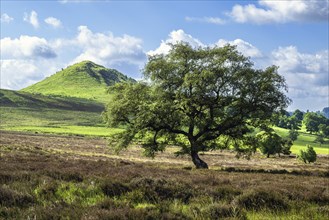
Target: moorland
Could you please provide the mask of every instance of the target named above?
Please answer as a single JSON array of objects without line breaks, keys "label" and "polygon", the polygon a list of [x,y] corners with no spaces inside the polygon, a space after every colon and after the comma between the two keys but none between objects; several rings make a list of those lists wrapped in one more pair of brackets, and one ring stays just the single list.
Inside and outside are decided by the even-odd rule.
[{"label": "moorland", "polygon": [[[269,159],[258,151],[249,158],[237,158],[236,153],[229,149],[199,153],[201,157],[209,164],[210,170],[195,169],[188,155],[175,157],[177,146],[170,146],[163,152],[159,152],[154,159],[143,156],[143,148],[137,143],[118,154],[108,144],[107,137],[124,131],[124,127],[108,128],[104,122],[101,115],[107,102],[111,99],[111,94],[104,93],[111,83],[130,79],[116,72],[116,77],[107,74],[103,68],[90,62],[83,62],[61,71],[48,79],[51,85],[63,85],[56,80],[70,80],[72,88],[68,93],[58,94],[65,91],[64,87],[55,88],[44,82],[21,91],[0,90],[1,131],[0,139],[0,218],[5,219],[329,219],[329,172],[328,139],[323,143],[314,142],[318,134],[309,134],[303,125],[291,149],[292,155],[272,155]],[[313,146],[318,155],[316,163],[306,164],[296,159],[296,154],[308,145]],[[275,131],[284,137],[288,137],[289,129],[274,127]],[[93,93],[80,88],[94,88]],[[78,79],[71,79],[75,75],[79,75]],[[99,97],[92,94],[103,94]],[[102,74],[98,75],[99,69]]]}]

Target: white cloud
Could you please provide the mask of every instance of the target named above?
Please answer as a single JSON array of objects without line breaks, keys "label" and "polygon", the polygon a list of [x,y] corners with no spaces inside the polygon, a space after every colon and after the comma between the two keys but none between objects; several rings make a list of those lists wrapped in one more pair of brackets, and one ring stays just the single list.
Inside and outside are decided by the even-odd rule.
[{"label": "white cloud", "polygon": [[215,44],[220,47],[221,47],[227,44],[234,45],[238,46],[237,47],[238,52],[239,51],[246,56],[254,58],[257,58],[262,56],[262,54],[259,49],[256,48],[256,47],[249,43],[240,39],[238,39],[231,41],[227,41],[223,39],[221,39]]},{"label": "white cloud", "polygon": [[288,1],[261,0],[260,0],[258,1],[260,8],[253,4],[243,5],[238,4],[233,7],[232,11],[228,13],[236,22],[243,23],[248,23],[248,22],[257,24],[276,23],[299,22],[312,22],[321,21],[328,22],[328,18],[329,14],[328,4],[329,0],[304,0],[296,1],[292,0]]},{"label": "white cloud", "polygon": [[82,53],[77,57],[75,58],[73,62],[76,62],[84,60],[90,60],[103,65],[110,66],[114,64],[121,63],[129,63],[139,65],[145,62],[146,57],[142,47],[142,40],[133,36],[125,35],[121,37],[116,37],[111,33],[107,34],[101,33],[94,33],[86,26],[80,26],[78,29],[78,34],[76,38],[73,42],[77,46],[82,49]]},{"label": "white cloud", "polygon": [[[185,42],[189,43],[192,47],[203,47],[207,46],[199,40],[195,38],[192,35],[186,34],[183,30],[179,29],[181,30],[176,30],[171,32],[166,40],[161,42],[160,46],[157,49],[149,51],[147,54],[149,55],[162,54],[166,54],[169,52],[170,48],[170,44],[175,44],[181,42]],[[249,43],[240,39],[232,40],[234,41],[228,41],[223,39],[219,39],[214,45],[208,45],[211,46],[217,46],[221,47],[227,44],[236,45],[238,50],[246,56],[252,57],[254,58],[258,58],[262,56],[262,54],[256,47]]]},{"label": "white cloud", "polygon": [[15,19],[11,17],[7,14],[5,13],[4,13],[1,15],[1,23],[9,23]]},{"label": "white cloud", "polygon": [[25,13],[24,17],[24,21],[25,21],[31,24],[34,28],[38,28],[39,26],[38,16],[36,12],[35,11],[31,11],[31,13],[29,14]]},{"label": "white cloud", "polygon": [[194,22],[207,23],[219,25],[222,25],[226,23],[225,20],[222,19],[217,17],[201,17],[203,18],[195,17],[185,17],[185,20],[189,22]]},{"label": "white cloud", "polygon": [[23,35],[18,38],[13,39],[9,38],[5,38],[1,39],[1,57],[4,59],[12,59],[16,58],[23,59],[21,58],[28,59],[32,59],[41,58],[48,59],[53,58],[57,56],[56,52],[55,52],[47,41],[46,39],[32,36],[27,36]]},{"label": "white cloud", "polygon": [[289,87],[289,91],[288,95],[294,100],[293,106],[299,106],[303,103],[305,108],[314,108],[314,106],[308,106],[309,104],[315,102],[320,103],[322,100],[322,105],[317,105],[323,107],[328,104],[329,96],[329,87],[328,83],[329,81],[328,74],[329,70],[328,65],[328,50],[320,51],[314,54],[306,53],[300,53],[296,47],[292,46],[280,47],[272,52],[269,62],[279,66],[279,73],[284,76]]},{"label": "white cloud", "polygon": [[49,17],[47,18],[43,21],[46,21],[44,22],[55,28],[58,28],[62,26],[62,24],[60,20],[56,18],[52,17]]},{"label": "white cloud", "polygon": [[185,42],[189,43],[192,47],[201,47],[205,45],[199,40],[195,38],[190,35],[185,33],[183,30],[179,29],[179,30],[172,31],[169,35],[169,38],[166,40],[161,42],[160,46],[157,49],[149,51],[147,54],[149,55],[162,54],[166,54],[170,51],[170,47],[169,44],[175,44],[181,42]]},{"label": "white cloud", "polygon": [[28,86],[41,80],[45,77],[53,73],[59,69],[58,65],[56,61],[48,60],[33,60],[25,59],[27,60],[21,59],[5,59],[1,61],[1,80],[0,87],[6,89],[20,89]]},{"label": "white cloud", "polygon": [[20,89],[38,81],[50,74],[55,72],[60,64],[57,59],[57,54],[46,39],[32,36],[24,36],[24,35],[14,39],[6,38],[1,39],[1,84],[1,88],[12,89]]}]

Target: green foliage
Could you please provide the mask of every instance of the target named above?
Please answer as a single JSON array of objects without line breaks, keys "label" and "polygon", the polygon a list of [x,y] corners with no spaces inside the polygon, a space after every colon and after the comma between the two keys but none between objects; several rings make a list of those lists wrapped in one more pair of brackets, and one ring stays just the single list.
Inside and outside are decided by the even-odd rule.
[{"label": "green foliage", "polygon": [[302,150],[300,150],[300,152],[298,156],[298,158],[304,162],[304,163],[308,163],[315,162],[317,158],[317,155],[313,148],[314,147],[308,146],[307,145],[307,149],[306,151]]},{"label": "green foliage", "polygon": [[64,70],[60,71],[55,74],[48,77],[42,81],[23,89],[22,91],[33,93],[37,93],[47,95],[59,95],[63,96],[85,98],[98,101],[103,103],[108,102],[110,96],[107,94],[108,86],[112,85],[118,82],[134,82],[134,80],[113,69],[108,69],[102,66],[96,64],[90,61],[84,61],[68,67]]},{"label": "green foliage", "polygon": [[304,117],[304,113],[298,109],[296,109],[293,114],[293,116],[294,116],[300,121],[302,121]]},{"label": "green foliage", "polygon": [[112,89],[114,92],[112,101],[108,105],[104,114],[104,118],[110,126],[126,125],[126,131],[114,138],[118,149],[126,147],[135,139],[143,139],[142,144],[148,155],[154,156],[156,152],[161,151],[169,144],[175,144],[182,148],[181,153],[189,154],[197,168],[208,168],[207,164],[199,158],[198,152],[219,148],[220,143],[219,139],[224,135],[234,139],[242,139],[250,130],[247,125],[258,126],[271,117],[274,112],[286,107],[290,100],[282,92],[286,87],[284,78],[277,73],[277,67],[273,66],[262,70],[253,70],[251,61],[239,53],[234,46],[227,45],[223,47],[193,49],[189,44],[181,43],[172,46],[169,54],[150,56],[144,70],[144,75],[150,81],[146,83],[123,83],[115,85]]},{"label": "green foliage", "polygon": [[299,134],[298,131],[292,129],[290,130],[289,131],[289,137],[291,141],[293,141],[297,140]]},{"label": "green foliage", "polygon": [[282,137],[272,131],[263,131],[259,133],[255,136],[258,138],[260,149],[262,153],[267,155],[267,157],[274,154],[279,154],[281,153],[289,155],[291,153],[290,148],[292,146],[292,142],[287,140],[282,139]]},{"label": "green foliage", "polygon": [[323,135],[318,135],[314,141],[315,142],[319,142],[317,143],[323,144],[325,141]]},{"label": "green foliage", "polygon": [[305,114],[303,122],[304,122],[306,128],[306,132],[307,131],[311,133],[315,133],[319,132],[321,123],[322,124],[328,126],[329,126],[329,119],[328,119],[322,115],[313,112],[309,112]]},{"label": "green foliage", "polygon": [[329,125],[322,124],[321,123],[318,127],[321,135],[325,137],[328,137],[329,139]]},{"label": "green foliage", "polygon": [[303,118],[303,113],[298,110],[297,109],[291,117],[289,114],[289,113],[285,111],[280,113],[274,114],[272,120],[273,120],[275,125],[281,128],[284,128],[294,130],[300,130],[302,125],[302,119],[299,118]]}]

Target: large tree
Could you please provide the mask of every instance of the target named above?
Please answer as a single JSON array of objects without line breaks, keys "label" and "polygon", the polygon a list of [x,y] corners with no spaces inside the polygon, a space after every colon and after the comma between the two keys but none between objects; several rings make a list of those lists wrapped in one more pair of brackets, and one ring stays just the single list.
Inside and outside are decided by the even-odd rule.
[{"label": "large tree", "polygon": [[263,70],[254,69],[252,63],[249,59],[238,52],[234,46],[227,45],[223,47],[193,48],[188,43],[180,43],[172,46],[168,54],[150,56],[144,70],[144,75],[147,80],[143,82],[117,84],[111,89],[114,93],[112,101],[107,107],[104,116],[110,126],[125,125],[125,131],[113,138],[116,145],[120,149],[137,140],[142,144],[147,154],[153,157],[157,151],[161,151],[169,144],[182,147],[179,153],[190,155],[193,162],[197,168],[208,168],[208,164],[199,157],[199,152],[215,149],[222,144],[222,140],[249,140],[250,145],[250,138],[245,138],[251,126],[257,127],[270,118],[274,112],[281,110],[287,106],[289,100],[284,93],[286,86],[284,78],[277,73],[277,67],[271,66]]}]

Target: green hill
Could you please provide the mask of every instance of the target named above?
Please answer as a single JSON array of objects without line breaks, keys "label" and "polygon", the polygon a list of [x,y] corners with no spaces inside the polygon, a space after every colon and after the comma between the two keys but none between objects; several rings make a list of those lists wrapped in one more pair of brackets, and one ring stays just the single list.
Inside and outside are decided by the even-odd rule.
[{"label": "green hill", "polygon": [[66,68],[35,84],[21,90],[22,91],[36,94],[51,95],[57,95],[71,97],[76,97],[89,99],[99,101],[103,103],[107,103],[110,95],[106,93],[109,86],[117,82],[128,81],[136,81],[114,69],[109,69],[102,66],[94,63],[90,61],[83,61],[73,65]]},{"label": "green hill", "polygon": [[0,107],[12,107],[21,108],[19,107],[38,109],[44,108],[48,108],[68,110],[82,111],[97,112],[101,112],[104,108],[104,104],[91,100],[73,97],[49,96],[38,94],[34,94],[26,92],[20,91],[16,91],[0,89]]},{"label": "green hill", "polygon": [[[101,117],[101,113],[104,108],[104,104],[91,100],[79,98],[71,97],[47,96],[39,94],[32,94],[27,92],[6,90],[0,89],[0,129],[9,130],[15,130],[39,132],[45,132],[52,129],[56,129],[60,133],[66,133],[61,130],[65,129],[72,133],[71,130],[84,129],[85,133],[93,130],[98,133],[105,126]],[[105,132],[110,133],[107,130]]]}]

